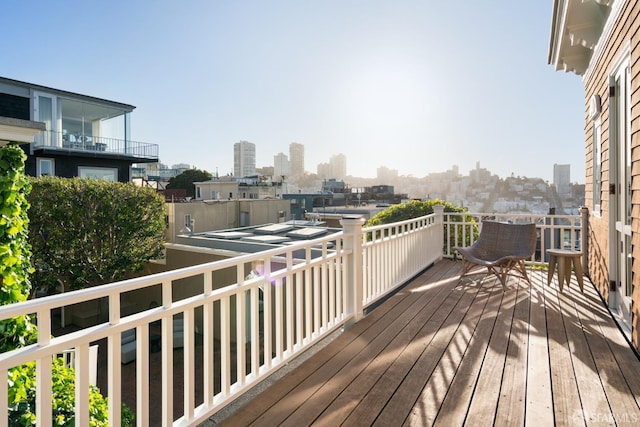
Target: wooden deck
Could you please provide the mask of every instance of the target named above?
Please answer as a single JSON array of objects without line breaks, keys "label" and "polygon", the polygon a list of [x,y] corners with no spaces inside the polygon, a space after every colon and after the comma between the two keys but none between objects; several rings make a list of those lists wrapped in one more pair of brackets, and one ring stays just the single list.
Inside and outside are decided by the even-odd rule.
[{"label": "wooden deck", "polygon": [[224,425],[289,426],[418,425],[528,425],[538,427],[554,425],[640,425],[640,362],[619,331],[592,285],[586,279],[584,295],[580,293],[575,277],[560,295],[555,277],[551,286],[546,286],[547,270],[530,270],[531,288],[522,280],[511,279],[505,292],[496,280],[488,279],[480,286],[472,281],[456,285],[461,264],[445,260],[430,268],[340,336],[226,419]]}]

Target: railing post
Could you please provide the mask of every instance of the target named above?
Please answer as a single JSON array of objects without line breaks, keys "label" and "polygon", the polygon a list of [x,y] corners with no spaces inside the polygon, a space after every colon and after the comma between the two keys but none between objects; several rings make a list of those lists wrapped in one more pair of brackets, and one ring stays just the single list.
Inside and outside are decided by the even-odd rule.
[{"label": "railing post", "polygon": [[346,278],[347,306],[350,314],[352,314],[354,323],[360,320],[363,316],[363,284],[362,241],[362,227],[364,223],[364,219],[360,216],[344,216],[340,221],[345,234],[344,247],[345,251],[351,251],[351,255],[346,259]]},{"label": "railing post", "polygon": [[589,276],[589,266],[588,262],[589,256],[589,207],[584,206],[580,208],[581,216],[582,214],[581,224],[582,228],[581,233],[581,248],[583,253],[582,258],[582,263],[584,275]]},{"label": "railing post", "polygon": [[[444,232],[445,228],[444,219],[444,211],[445,207],[442,205],[434,205],[433,207],[434,213],[437,217],[436,222],[440,224],[440,230],[438,234],[438,247],[440,251],[440,255],[438,260],[442,260],[444,253]],[[449,252],[449,244],[447,244],[447,248]],[[449,238],[447,243],[451,241]]]}]

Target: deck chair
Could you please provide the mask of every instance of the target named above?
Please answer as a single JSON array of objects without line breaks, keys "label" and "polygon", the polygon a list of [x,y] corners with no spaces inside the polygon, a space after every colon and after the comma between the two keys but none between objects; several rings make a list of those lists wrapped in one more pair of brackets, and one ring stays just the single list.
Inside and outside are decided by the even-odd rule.
[{"label": "deck chair", "polygon": [[515,224],[492,221],[483,221],[480,235],[477,241],[467,248],[458,247],[454,248],[461,255],[463,262],[463,270],[458,282],[464,277],[484,273],[476,270],[486,268],[485,277],[490,274],[497,276],[505,290],[508,276],[524,278],[531,285],[530,281],[525,268],[525,261],[531,258],[535,252],[537,241],[536,225],[532,223],[522,224]]}]

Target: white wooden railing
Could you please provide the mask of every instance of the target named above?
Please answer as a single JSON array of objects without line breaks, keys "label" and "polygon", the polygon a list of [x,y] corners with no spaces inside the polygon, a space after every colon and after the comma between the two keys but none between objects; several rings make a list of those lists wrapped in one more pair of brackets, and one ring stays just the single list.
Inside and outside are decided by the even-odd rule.
[{"label": "white wooden railing", "polygon": [[[89,425],[90,344],[106,339],[107,366],[99,368],[107,377],[110,420],[120,420],[122,396],[121,333],[132,329],[136,330],[136,423],[141,426],[149,425],[150,399],[162,399],[161,425],[194,425],[203,421],[305,350],[348,322],[356,322],[362,317],[364,308],[442,256],[442,215],[431,216],[362,232],[362,218],[343,218],[343,231],[317,239],[230,259],[33,300],[0,308],[0,320],[28,313],[36,313],[39,336],[38,343],[0,355],[0,376],[6,377],[9,369],[30,361],[36,361],[38,426],[50,426],[52,409],[51,374],[53,356],[73,348],[76,380],[76,425]],[[59,308],[99,299],[108,300],[109,321],[52,338],[52,312]],[[157,286],[162,288],[162,305],[121,317],[121,302],[126,294]],[[150,336],[159,320],[163,377],[161,391],[149,388]],[[174,318],[183,318],[183,366],[174,366]],[[173,371],[180,369],[184,377],[182,414],[174,414],[174,396]],[[177,300],[172,296],[185,281],[199,281],[199,291],[188,297]],[[235,269],[236,281],[232,285],[220,287],[214,280],[215,273]],[[0,426],[7,426],[7,386],[0,387]],[[196,348],[201,345],[202,363],[196,370]],[[196,404],[195,393],[196,387],[202,390],[202,401]]]},{"label": "white wooden railing", "polygon": [[[583,252],[586,259],[587,253],[582,236],[586,235],[583,227],[588,224],[586,210],[581,216],[571,215],[498,214],[486,213],[468,213],[464,214],[452,213],[444,213],[445,242],[444,257],[455,258],[455,246],[468,246],[476,240],[482,227],[482,220],[492,220],[517,223],[537,223],[538,242],[536,250],[529,263],[536,264],[543,264],[548,262],[547,249],[569,249]],[[584,261],[582,265],[588,265]]]},{"label": "white wooden railing", "polygon": [[[52,426],[51,366],[54,355],[73,348],[76,380],[76,425],[89,425],[90,346],[103,339],[107,363],[99,371],[108,378],[109,420],[120,420],[122,396],[121,333],[135,328],[136,422],[138,426],[150,426],[150,400],[161,401],[161,425],[196,425],[218,411],[278,369],[337,329],[359,320],[366,309],[444,256],[453,256],[452,240],[445,236],[445,230],[459,242],[474,242],[473,221],[455,222],[459,218],[437,209],[435,214],[394,224],[364,228],[362,218],[343,218],[341,232],[316,239],[225,260],[0,307],[0,320],[31,313],[36,313],[39,336],[38,343],[0,355],[0,377],[6,377],[10,369],[29,361],[36,361],[38,426]],[[54,310],[80,303],[108,299],[108,321],[72,333],[51,337]],[[542,248],[554,247],[556,231],[564,238],[568,229],[571,248],[579,242],[580,217],[497,216],[500,220],[534,221],[539,225]],[[137,291],[161,287],[161,305],[121,317],[122,299]],[[161,389],[151,389],[149,374],[150,359],[149,344],[155,328],[159,328],[162,371]],[[182,327],[183,363],[174,360],[174,320],[180,318]],[[181,413],[174,413],[174,370],[180,370],[183,378]],[[7,426],[7,386],[0,387],[0,427]],[[195,282],[198,290],[180,299],[174,296],[186,284]],[[235,272],[235,283],[222,285],[215,279],[230,270]],[[473,214],[474,221],[495,215]],[[201,396],[196,403],[196,389],[201,390]]]},{"label": "white wooden railing", "polygon": [[436,214],[387,225],[368,227],[364,230],[362,247],[363,251],[363,303],[366,308],[395,290],[427,267],[443,257],[443,207],[435,207]]}]

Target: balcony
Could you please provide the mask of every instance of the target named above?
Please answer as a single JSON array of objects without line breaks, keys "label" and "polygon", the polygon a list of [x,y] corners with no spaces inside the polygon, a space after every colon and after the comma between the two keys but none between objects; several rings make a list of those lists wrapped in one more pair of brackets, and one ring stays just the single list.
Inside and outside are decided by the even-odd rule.
[{"label": "balcony", "polygon": [[[423,218],[363,229],[359,219],[344,218],[341,232],[263,252],[30,301],[0,308],[0,320],[27,313],[37,313],[39,344],[0,355],[0,373],[32,359],[38,363],[38,404],[41,426],[51,426],[51,358],[65,350],[75,351],[77,425],[88,425],[88,386],[92,369],[90,346],[98,344],[97,385],[109,396],[111,421],[120,419],[120,402],[124,402],[136,412],[138,425],[199,425],[310,350],[329,337],[336,338],[226,420],[228,425],[243,425],[259,420],[263,426],[282,423],[294,425],[352,423],[385,425],[403,423],[458,425],[468,422],[483,424],[566,423],[629,421],[639,420],[640,364],[588,280],[582,295],[574,279],[569,290],[559,294],[555,280],[547,287],[544,255],[547,248],[579,248],[585,225],[580,216],[500,217],[496,219],[537,222],[539,231],[539,249],[529,263],[532,286],[512,278],[506,292],[490,278],[481,285],[457,281],[460,269],[451,252],[455,242],[473,243],[477,226],[456,215],[439,212]],[[98,301],[106,321],[51,334],[62,310]],[[123,341],[133,342],[134,362],[123,364]],[[7,424],[6,388],[0,401],[0,426]],[[157,307],[139,296],[151,291],[160,294]],[[122,332],[135,330],[135,340],[124,339]],[[222,283],[225,276],[232,276],[231,283]],[[488,215],[476,214],[476,221]]]},{"label": "balcony", "polygon": [[419,275],[404,288],[295,369],[285,375],[224,421],[223,425],[346,425],[435,425],[451,426],[474,425],[573,425],[638,423],[640,410],[636,399],[640,396],[639,363],[591,285],[581,294],[574,276],[570,291],[559,292],[557,285],[547,286],[547,271],[538,269],[529,270],[532,286],[512,280],[509,291],[503,292],[498,279],[487,280],[481,287],[469,283],[458,285],[459,264],[445,259]]},{"label": "balcony", "polygon": [[157,144],[153,144],[113,138],[75,134],[71,134],[52,131],[44,131],[36,140],[32,145],[33,150],[40,150],[46,153],[53,153],[80,156],[119,158],[124,158],[136,161],[157,161],[159,157],[159,149]]}]

